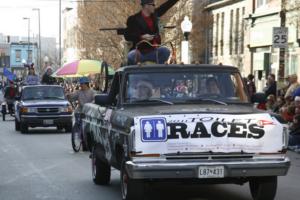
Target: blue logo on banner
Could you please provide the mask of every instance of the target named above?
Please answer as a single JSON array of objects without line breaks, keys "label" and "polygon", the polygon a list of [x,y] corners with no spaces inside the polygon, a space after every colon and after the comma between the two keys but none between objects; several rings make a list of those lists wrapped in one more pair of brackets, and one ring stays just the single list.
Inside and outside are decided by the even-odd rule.
[{"label": "blue logo on banner", "polygon": [[143,118],[145,119],[141,119],[141,127],[142,141],[145,142],[163,142],[167,140],[167,130],[166,119],[164,118]]}]

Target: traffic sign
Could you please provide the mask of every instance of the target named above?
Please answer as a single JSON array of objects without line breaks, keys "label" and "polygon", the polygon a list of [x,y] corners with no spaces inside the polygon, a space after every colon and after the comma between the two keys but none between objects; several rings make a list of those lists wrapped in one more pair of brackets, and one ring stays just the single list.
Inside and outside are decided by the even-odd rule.
[{"label": "traffic sign", "polygon": [[275,48],[288,48],[288,28],[284,27],[273,27],[273,41],[272,46]]}]

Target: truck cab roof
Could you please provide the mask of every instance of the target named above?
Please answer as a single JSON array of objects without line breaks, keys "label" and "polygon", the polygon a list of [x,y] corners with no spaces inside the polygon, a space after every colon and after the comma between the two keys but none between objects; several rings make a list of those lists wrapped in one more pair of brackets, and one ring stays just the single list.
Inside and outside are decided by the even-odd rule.
[{"label": "truck cab roof", "polygon": [[216,70],[229,71],[233,71],[237,72],[239,71],[236,67],[227,65],[223,65],[205,64],[187,64],[189,65],[181,64],[170,64],[172,65],[166,64],[160,64],[146,65],[140,64],[142,65],[136,65],[126,66],[121,68],[116,71],[118,72],[145,71],[151,70],[152,71],[160,71],[184,69],[206,70]]}]

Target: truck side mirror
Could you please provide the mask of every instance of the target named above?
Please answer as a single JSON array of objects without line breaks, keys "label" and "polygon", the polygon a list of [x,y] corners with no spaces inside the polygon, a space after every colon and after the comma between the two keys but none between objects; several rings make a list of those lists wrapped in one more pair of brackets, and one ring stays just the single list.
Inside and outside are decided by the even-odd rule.
[{"label": "truck side mirror", "polygon": [[266,103],[266,95],[263,93],[256,93],[252,96],[251,101],[253,103]]},{"label": "truck side mirror", "polygon": [[101,95],[96,95],[95,98],[95,104],[99,105],[100,106],[108,106],[112,104],[111,99],[108,94],[99,94]]}]

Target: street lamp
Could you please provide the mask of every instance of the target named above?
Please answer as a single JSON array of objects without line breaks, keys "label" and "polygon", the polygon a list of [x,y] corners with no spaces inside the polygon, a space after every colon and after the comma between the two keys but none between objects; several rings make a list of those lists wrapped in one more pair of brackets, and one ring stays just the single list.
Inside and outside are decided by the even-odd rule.
[{"label": "street lamp", "polygon": [[28,45],[27,60],[27,64],[29,64],[29,58],[30,44],[30,18],[26,17],[23,17],[23,20],[28,20]]},{"label": "street lamp", "polygon": [[62,49],[61,44],[62,46],[61,37],[61,14],[62,10],[61,8],[62,4],[61,0],[59,0],[59,63],[58,63],[60,67],[61,65],[61,61],[62,59],[61,50],[62,52],[61,47]]},{"label": "street lamp", "polygon": [[188,16],[185,16],[184,19],[181,24],[181,28],[184,35],[184,41],[182,41],[181,54],[182,62],[185,64],[189,64],[189,46],[188,37],[191,32],[192,28],[192,23],[189,19]]},{"label": "street lamp", "polygon": [[26,60],[24,59],[22,59],[22,64],[25,65],[26,64]]},{"label": "street lamp", "polygon": [[41,31],[40,26],[41,28],[40,19],[40,9],[38,8],[34,8],[31,10],[36,11],[38,11],[38,18],[39,34],[39,54],[38,58],[39,56],[38,61],[38,72],[40,75],[41,69],[41,62],[42,64],[41,57]]},{"label": "street lamp", "polygon": [[47,67],[49,60],[48,56],[45,56],[44,59],[45,69]]}]

